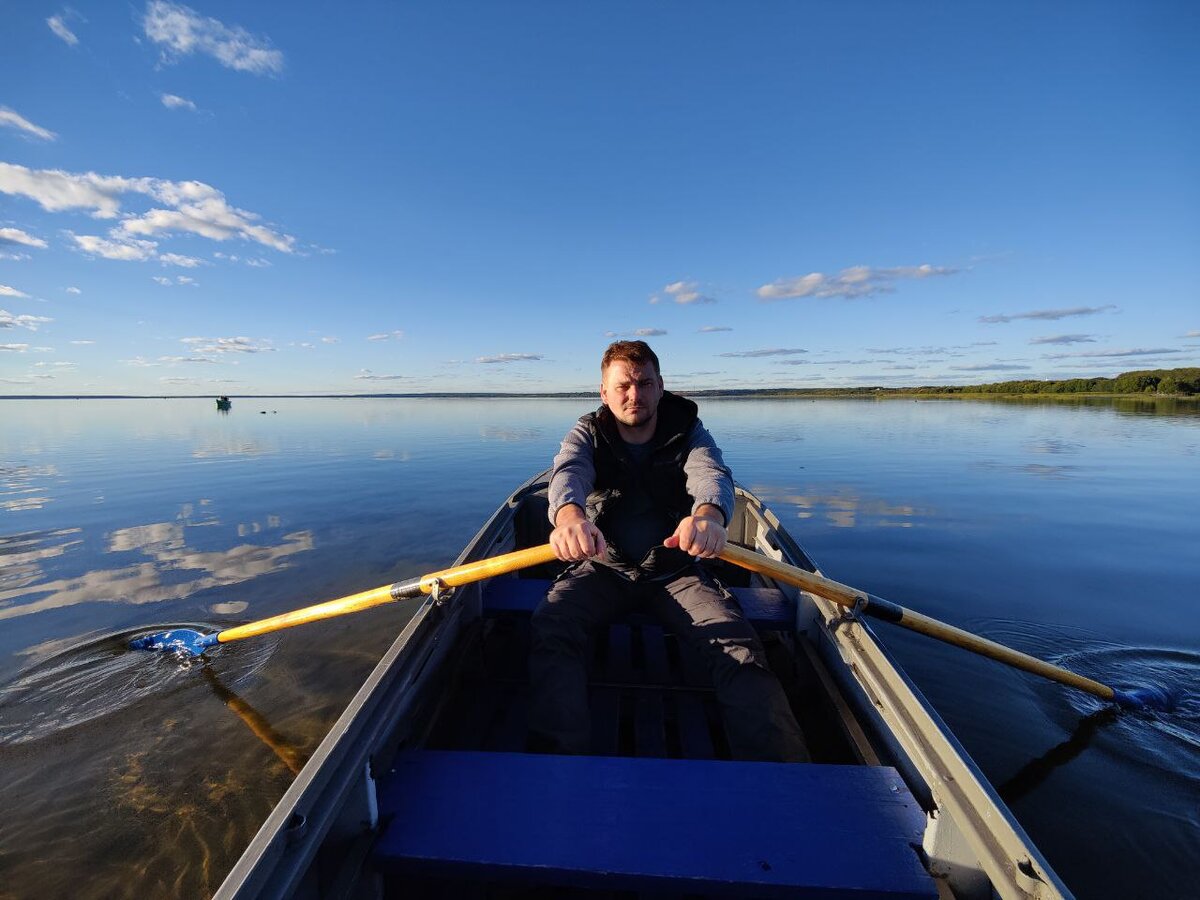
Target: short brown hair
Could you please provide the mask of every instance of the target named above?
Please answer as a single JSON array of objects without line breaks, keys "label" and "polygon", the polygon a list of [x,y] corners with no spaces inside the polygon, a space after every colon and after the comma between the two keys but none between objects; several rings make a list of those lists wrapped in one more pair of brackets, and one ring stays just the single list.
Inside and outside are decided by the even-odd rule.
[{"label": "short brown hair", "polygon": [[648,363],[652,364],[657,375],[661,375],[658,357],[646,342],[638,340],[634,341],[616,341],[609,345],[602,358],[601,369],[602,376],[613,362],[622,361],[632,364],[643,366]]}]

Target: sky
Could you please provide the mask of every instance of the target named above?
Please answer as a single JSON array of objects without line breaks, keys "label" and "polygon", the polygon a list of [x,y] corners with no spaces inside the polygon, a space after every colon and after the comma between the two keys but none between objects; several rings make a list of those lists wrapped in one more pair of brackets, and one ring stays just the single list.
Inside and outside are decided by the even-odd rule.
[{"label": "sky", "polygon": [[595,391],[602,351],[615,338],[645,338],[658,353],[668,389],[935,385],[1103,376],[1136,369],[1200,366],[1200,6],[1192,2],[603,2],[209,2],[24,2],[5,4],[0,31],[0,395]]}]

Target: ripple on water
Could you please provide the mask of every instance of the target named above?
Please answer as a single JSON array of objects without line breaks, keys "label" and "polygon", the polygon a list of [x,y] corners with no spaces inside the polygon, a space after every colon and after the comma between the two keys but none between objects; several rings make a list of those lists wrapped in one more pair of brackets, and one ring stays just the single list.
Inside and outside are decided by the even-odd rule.
[{"label": "ripple on water", "polygon": [[[1101,742],[1105,753],[1176,775],[1200,783],[1200,695],[1195,686],[1200,683],[1200,652],[1165,648],[1132,647],[1101,640],[1070,629],[1052,629],[1042,625],[1008,621],[980,630],[1000,642],[1112,687],[1126,690],[1154,685],[1170,692],[1175,705],[1169,710],[1124,710],[1103,728],[1106,739]],[[1100,698],[1038,678],[1035,689],[1046,713],[1069,730],[1080,720],[1111,706]]]},{"label": "ripple on water", "polygon": [[[203,665],[203,659],[167,653],[128,649],[130,639],[153,630],[188,628],[206,631],[215,629],[203,623],[165,625],[104,635],[57,653],[21,673],[13,682],[0,688],[0,745],[29,743],[104,717],[152,697],[168,697],[189,687],[197,676],[193,670]],[[222,680],[232,688],[258,671],[267,660],[278,642],[272,637],[220,647]]]}]

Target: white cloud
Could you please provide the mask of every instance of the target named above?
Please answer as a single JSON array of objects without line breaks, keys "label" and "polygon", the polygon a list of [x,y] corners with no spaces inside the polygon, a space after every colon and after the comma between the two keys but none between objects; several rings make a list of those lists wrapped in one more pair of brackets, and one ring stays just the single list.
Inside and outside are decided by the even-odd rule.
[{"label": "white cloud", "polygon": [[27,298],[29,295],[17,289],[7,285],[0,284],[0,296],[5,296],[17,298]]},{"label": "white cloud", "polygon": [[980,364],[953,366],[948,367],[950,371],[973,372],[1000,371],[1026,371],[1030,369],[1030,366],[1014,364],[996,363],[990,363],[986,364]]},{"label": "white cloud", "polygon": [[32,170],[22,166],[0,162],[0,192],[26,196],[34,200],[47,211],[56,212],[74,209],[91,210],[94,218],[115,219],[120,209],[119,195],[129,192],[149,193],[151,179],[132,179],[98,175],[94,173],[74,174],[58,170]]},{"label": "white cloud", "polygon": [[1056,335],[1031,338],[1028,343],[1035,345],[1042,345],[1046,344],[1055,345],[1063,345],[1067,344],[1096,342],[1096,338],[1090,335],[1082,334],[1065,334],[1061,335]]},{"label": "white cloud", "polygon": [[850,299],[895,291],[893,283],[901,279],[919,279],[956,274],[961,270],[948,267],[937,267],[926,264],[918,266],[879,268],[857,266],[844,269],[835,277],[816,272],[793,278],[781,279],[757,289],[757,295],[765,301],[810,297],[817,298],[831,298],[838,297]]},{"label": "white cloud", "polygon": [[247,353],[274,352],[276,348],[272,347],[268,341],[259,341],[246,337],[238,337],[225,338],[190,337],[181,339],[182,342],[191,346],[196,353],[206,354]]},{"label": "white cloud", "polygon": [[704,326],[697,330],[700,333],[733,332],[733,327],[723,326]]},{"label": "white cloud", "polygon": [[203,265],[204,261],[198,258],[172,253],[163,253],[158,256],[159,262],[164,265],[172,265],[187,268],[194,268]]},{"label": "white cloud", "polygon": [[604,336],[610,338],[633,337],[643,337],[662,336],[668,334],[667,330],[652,328],[640,328],[630,332],[626,332],[622,333],[614,331],[608,331],[604,332]]},{"label": "white cloud", "polygon": [[376,341],[401,340],[404,336],[404,330],[392,330],[394,331],[370,335],[367,338],[368,341]]},{"label": "white cloud", "polygon": [[8,107],[0,106],[0,126],[6,126],[16,128],[26,133],[44,140],[56,140],[57,134],[34,124]]},{"label": "white cloud", "polygon": [[1039,310],[1015,314],[1001,314],[979,317],[979,322],[990,324],[1008,323],[1017,320],[1025,319],[1055,321],[1063,318],[1093,315],[1118,309],[1113,303],[1098,307],[1080,307],[1061,309]]},{"label": "white cloud", "polygon": [[0,309],[0,329],[7,329],[17,327],[25,328],[32,331],[37,331],[41,324],[53,321],[53,318],[29,315],[19,315],[13,314],[4,309]]},{"label": "white cloud", "polygon": [[46,248],[48,243],[44,240],[33,236],[17,228],[5,227],[7,228],[0,228],[0,245],[5,244],[16,244],[36,248]]},{"label": "white cloud", "polygon": [[505,353],[500,355],[480,357],[476,358],[475,362],[483,364],[504,364],[516,362],[531,361],[539,361],[545,358],[541,355],[524,353]]},{"label": "white cloud", "polygon": [[183,285],[188,285],[197,286],[198,284],[193,277],[180,275],[176,277],[176,283]]},{"label": "white cloud", "polygon": [[391,375],[384,375],[374,374],[370,369],[363,369],[353,377],[357,380],[372,380],[383,381],[404,380],[410,377],[408,376],[395,374]]},{"label": "white cloud", "polygon": [[[174,182],[162,179],[103,176],[93,173],[70,173],[59,170],[33,170],[22,166],[0,162],[0,193],[29,197],[50,212],[83,210],[100,219],[122,219],[108,233],[114,242],[175,232],[196,234],[219,242],[239,237],[286,253],[292,252],[295,238],[259,224],[259,215],[232,206],[217,188],[198,181]],[[140,214],[129,213],[121,217],[122,199],[127,194],[147,196],[169,208],[152,208]]]},{"label": "white cloud", "polygon": [[1200,330],[1192,330],[1187,332],[1182,336],[1185,338],[1200,338]]},{"label": "white cloud", "polygon": [[259,216],[230,206],[222,194],[209,186],[192,181],[187,197],[179,197],[179,207],[174,209],[152,209],[139,216],[126,217],[115,229],[125,233],[147,236],[172,232],[192,233],[214,240],[223,241],[236,237],[253,241],[285,253],[292,253],[294,238],[255,223]]},{"label": "white cloud", "polygon": [[61,15],[55,15],[50,17],[46,20],[47,24],[52,32],[63,41],[72,47],[78,44],[78,38],[65,24]]},{"label": "white cloud", "polygon": [[1053,360],[1073,358],[1122,358],[1129,357],[1175,355],[1184,352],[1178,349],[1164,348],[1143,349],[1132,349],[1087,351],[1075,353],[1049,354],[1043,358]]},{"label": "white cloud", "polygon": [[322,343],[329,344],[335,344],[340,343],[340,339],[336,337],[332,336],[325,336],[320,339]]},{"label": "white cloud", "polygon": [[94,340],[73,340],[68,342],[73,345],[92,345],[96,343]]},{"label": "white cloud", "polygon": [[133,261],[142,261],[154,258],[157,246],[157,242],[140,240],[110,240],[94,235],[79,235],[72,232],[67,232],[81,250],[90,255],[112,260]]},{"label": "white cloud", "polygon": [[162,0],[152,0],[148,5],[142,22],[145,34],[152,41],[162,47],[164,61],[171,62],[176,58],[198,53],[211,56],[225,67],[254,74],[277,74],[283,70],[283,52],[271,48],[268,40],[253,35],[240,26],[228,26],[216,19],[202,16],[187,6]]},{"label": "white cloud", "polygon": [[788,356],[808,353],[807,349],[795,348],[770,348],[745,351],[728,352],[717,354],[721,357],[734,358],[758,358],[778,356]]},{"label": "white cloud", "polygon": [[170,278],[163,276],[152,276],[152,280],[158,284],[164,286],[171,286],[172,282]]},{"label": "white cloud", "polygon": [[[698,282],[690,282],[678,281],[665,286],[662,290],[678,304],[684,305],[709,304],[718,302],[713,298],[700,293]],[[659,299],[657,296],[651,299],[651,303],[657,303]]]},{"label": "white cloud", "polygon": [[167,109],[185,109],[195,112],[197,108],[196,104],[192,101],[177,95],[165,93],[160,95],[161,102]]},{"label": "white cloud", "polygon": [[13,352],[24,353],[29,349],[29,345],[25,343],[8,343],[4,344],[0,344],[0,352]]}]

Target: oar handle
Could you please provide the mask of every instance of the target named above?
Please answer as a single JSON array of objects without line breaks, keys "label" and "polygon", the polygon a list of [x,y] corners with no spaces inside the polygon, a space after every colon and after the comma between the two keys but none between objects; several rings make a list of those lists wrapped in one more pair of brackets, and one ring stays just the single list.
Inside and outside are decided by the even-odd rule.
[{"label": "oar handle", "polygon": [[215,634],[216,642],[224,643],[269,633],[308,623],[364,610],[390,602],[432,593],[435,586],[456,587],[548,562],[556,558],[554,550],[549,544],[539,546],[469,563],[423,576],[417,579],[377,588],[225,630]]},{"label": "oar handle", "polygon": [[1126,695],[1120,695],[1112,687],[1021,652],[843,584],[735,545],[727,545],[720,555],[724,559],[747,569],[793,585],[845,607],[856,607],[861,612],[1049,679],[1084,691],[1107,701],[1122,700]]}]

